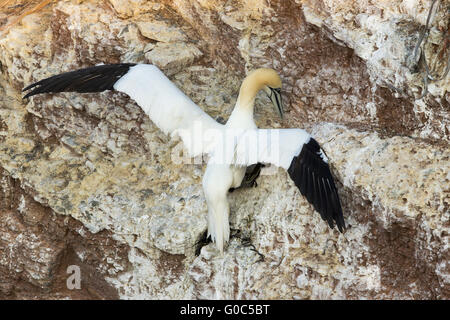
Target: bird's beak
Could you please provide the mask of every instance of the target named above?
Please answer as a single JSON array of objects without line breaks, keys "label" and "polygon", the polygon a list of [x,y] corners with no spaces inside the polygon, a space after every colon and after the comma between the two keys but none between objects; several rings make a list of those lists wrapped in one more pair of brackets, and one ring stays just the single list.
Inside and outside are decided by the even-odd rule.
[{"label": "bird's beak", "polygon": [[283,119],[283,115],[284,113],[281,94],[281,89],[279,88],[274,88],[268,87],[265,91],[268,96],[270,99],[274,107],[279,115],[281,119]]}]

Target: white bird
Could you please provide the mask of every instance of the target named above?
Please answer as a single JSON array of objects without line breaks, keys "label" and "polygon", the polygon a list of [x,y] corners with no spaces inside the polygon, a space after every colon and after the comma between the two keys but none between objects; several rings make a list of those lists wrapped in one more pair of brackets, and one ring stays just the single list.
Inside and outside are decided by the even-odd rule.
[{"label": "white bird", "polygon": [[[261,168],[261,163],[269,163],[286,169],[291,179],[332,229],[335,223],[341,233],[346,228],[338,194],[328,163],[328,159],[318,143],[303,129],[258,129],[254,122],[253,113],[255,98],[260,89],[266,92],[280,116],[284,116],[281,95],[281,79],[275,70],[263,68],[252,71],[243,81],[233,112],[225,125],[218,123],[200,108],[179,89],[154,65],[125,63],[123,64],[101,65],[56,75],[35,83],[22,90],[34,89],[24,96],[24,99],[37,94],[75,91],[81,93],[114,90],[122,92],[131,97],[164,133],[180,137],[191,157],[207,153],[210,157],[202,182],[208,209],[208,234],[221,253],[230,236],[229,219],[230,211],[226,193],[244,184],[253,186]],[[245,177],[247,165],[258,164],[251,177]]]}]

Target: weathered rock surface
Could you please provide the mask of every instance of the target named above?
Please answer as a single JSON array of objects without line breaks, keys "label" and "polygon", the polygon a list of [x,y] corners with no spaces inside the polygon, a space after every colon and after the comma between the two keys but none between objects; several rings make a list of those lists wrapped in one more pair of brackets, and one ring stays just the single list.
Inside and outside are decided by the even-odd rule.
[{"label": "weathered rock surface", "polygon": [[[314,299],[403,298],[450,299],[449,226],[450,162],[449,139],[450,114],[449,76],[428,83],[428,94],[419,99],[423,89],[423,70],[411,68],[410,57],[428,15],[429,1],[371,1],[370,6],[356,1],[261,1],[257,0],[215,1],[90,1],[71,0],[52,3],[12,24],[21,14],[38,5],[40,1],[10,1],[0,11],[0,220],[0,298],[99,298],[148,299],[161,298]],[[132,100],[118,93],[41,95],[24,102],[20,90],[29,83],[54,74],[99,63],[122,62],[155,63],[196,103],[221,122],[231,114],[244,73],[256,67],[274,67],[282,76],[287,119],[279,121],[263,95],[257,98],[256,120],[259,127],[305,127],[321,143],[332,163],[349,229],[343,235],[325,225],[282,170],[266,171],[255,188],[230,193],[233,235],[225,254],[221,257],[211,243],[200,249],[200,241],[206,229],[206,206],[201,186],[204,164],[181,165],[173,162],[181,144],[160,132]],[[448,54],[448,4],[442,0],[434,12],[427,43],[422,47],[436,74],[444,74]],[[81,266],[82,290],[69,290],[66,285],[68,265]]]}]

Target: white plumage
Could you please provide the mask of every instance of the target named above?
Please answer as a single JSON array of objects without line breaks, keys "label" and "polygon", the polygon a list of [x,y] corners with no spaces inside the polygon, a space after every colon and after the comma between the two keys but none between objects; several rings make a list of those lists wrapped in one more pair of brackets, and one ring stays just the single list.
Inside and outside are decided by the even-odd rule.
[{"label": "white plumage", "polygon": [[[125,93],[138,103],[145,113],[150,117],[157,127],[167,134],[180,136],[191,157],[210,152],[209,148],[213,142],[208,140],[207,130],[221,130],[223,125],[217,122],[213,119],[200,108],[177,87],[154,65],[142,64],[134,66],[130,67],[128,72],[114,84],[114,89],[121,92]],[[206,140],[199,141],[202,137]]]},{"label": "white plumage", "polygon": [[286,169],[290,176],[301,192],[333,229],[335,222],[341,232],[345,227],[342,212],[336,188],[328,166],[328,158],[315,140],[303,129],[257,129],[253,119],[254,100],[259,90],[265,90],[281,117],[283,113],[280,93],[281,79],[273,69],[259,69],[250,73],[242,83],[236,105],[227,123],[223,125],[215,121],[173,84],[156,66],[144,64],[117,64],[115,65],[102,65],[61,74],[40,81],[28,86],[24,90],[35,88],[24,97],[25,98],[41,93],[70,91],[83,92],[96,92],[106,90],[116,90],[129,95],[161,130],[167,134],[180,136],[191,157],[206,153],[210,155],[203,179],[203,188],[208,208],[208,234],[222,253],[225,244],[229,239],[229,207],[227,196],[228,190],[240,187],[245,175],[247,166],[259,163],[270,163]]},{"label": "white plumage", "polygon": [[309,142],[311,137],[305,130],[299,129],[250,129],[244,131],[237,140],[238,142],[235,147],[235,151],[234,159],[227,160],[227,163],[246,166],[258,163],[269,163],[283,168],[287,170],[291,164],[293,158],[299,155],[303,145]]}]

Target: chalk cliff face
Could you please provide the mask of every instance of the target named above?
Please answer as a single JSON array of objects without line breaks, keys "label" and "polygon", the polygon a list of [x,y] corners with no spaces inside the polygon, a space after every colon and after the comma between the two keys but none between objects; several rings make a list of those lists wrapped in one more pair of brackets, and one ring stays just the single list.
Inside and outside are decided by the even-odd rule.
[{"label": "chalk cliff face", "polygon": [[[57,299],[61,298],[228,299],[389,299],[396,298],[450,299],[449,226],[450,157],[449,140],[450,114],[449,74],[445,75],[449,54],[449,3],[436,1],[425,36],[420,40],[430,9],[430,1],[418,0],[375,1],[333,0],[308,1],[218,0],[129,1],[119,0],[11,1],[0,7],[0,243],[0,298]],[[326,151],[336,178],[348,229],[343,235],[327,227],[282,170],[259,177],[258,187],[230,193],[232,238],[222,257],[211,243],[201,248],[200,241],[206,229],[206,204],[200,184],[205,164],[180,165],[173,161],[180,143],[161,133],[133,101],[119,93],[81,94],[67,93],[37,96],[28,101],[20,99],[22,87],[50,75],[97,64],[119,62],[152,63],[160,67],[192,100],[220,122],[230,117],[245,72],[258,67],[272,67],[281,74],[287,119],[280,121],[264,96],[257,96],[256,121],[260,127],[300,127],[309,130]],[[71,264],[81,267],[81,290],[66,287],[67,269]],[[425,57],[431,78],[426,82]]]}]

